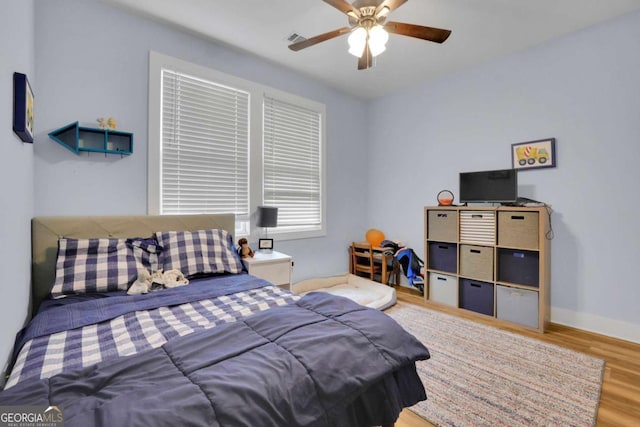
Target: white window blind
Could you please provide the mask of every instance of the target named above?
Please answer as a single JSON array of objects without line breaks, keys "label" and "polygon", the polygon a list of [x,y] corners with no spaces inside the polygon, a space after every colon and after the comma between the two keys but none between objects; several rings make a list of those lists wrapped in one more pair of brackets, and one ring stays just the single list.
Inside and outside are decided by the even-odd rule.
[{"label": "white window blind", "polygon": [[322,114],[317,111],[266,96],[264,100],[263,145],[263,201],[265,205],[278,207],[278,228],[288,230],[320,228],[322,224],[321,127]]},{"label": "white window blind", "polygon": [[161,130],[161,214],[218,213],[235,213],[237,220],[249,220],[249,93],[174,71],[162,69]]}]

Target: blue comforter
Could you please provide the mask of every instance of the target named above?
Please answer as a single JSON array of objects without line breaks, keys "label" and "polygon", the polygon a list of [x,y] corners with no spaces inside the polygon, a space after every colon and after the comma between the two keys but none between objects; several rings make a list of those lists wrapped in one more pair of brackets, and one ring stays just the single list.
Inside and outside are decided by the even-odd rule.
[{"label": "blue comforter", "polygon": [[102,294],[71,296],[56,300],[46,300],[38,313],[22,331],[18,334],[14,348],[14,358],[25,343],[34,338],[101,322],[115,318],[126,313],[208,299],[270,285],[267,281],[248,274],[219,276],[197,279],[187,286],[163,290],[141,295],[127,295],[125,291]]},{"label": "blue comforter", "polygon": [[427,349],[384,313],[360,306],[347,299],[313,292],[290,305],[277,307],[244,318],[236,322],[173,339],[161,347],[132,356],[99,363],[83,370],[60,374],[45,380],[23,382],[0,394],[0,405],[55,405],[62,409],[66,426],[110,425],[231,426],[365,426],[391,424],[402,409],[426,398],[424,390],[415,370],[415,361],[430,358]]}]

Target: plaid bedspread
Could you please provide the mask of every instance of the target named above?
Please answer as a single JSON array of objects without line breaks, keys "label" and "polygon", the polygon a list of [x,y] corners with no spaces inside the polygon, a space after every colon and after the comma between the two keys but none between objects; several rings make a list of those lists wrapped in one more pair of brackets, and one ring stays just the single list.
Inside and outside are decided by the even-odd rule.
[{"label": "plaid bedspread", "polygon": [[159,347],[174,337],[187,335],[193,332],[211,328],[224,323],[233,322],[242,317],[278,306],[286,305],[298,300],[298,296],[276,286],[267,286],[221,296],[168,307],[161,307],[148,310],[132,311],[105,321],[30,339],[20,350],[6,388],[30,378],[47,378],[62,372],[86,367],[104,360],[133,355],[146,350]]}]

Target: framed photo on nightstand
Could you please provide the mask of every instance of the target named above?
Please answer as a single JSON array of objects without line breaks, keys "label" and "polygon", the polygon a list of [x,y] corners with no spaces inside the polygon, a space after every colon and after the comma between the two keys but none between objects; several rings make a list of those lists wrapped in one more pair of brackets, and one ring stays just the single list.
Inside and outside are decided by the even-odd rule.
[{"label": "framed photo on nightstand", "polygon": [[273,239],[259,239],[258,249],[261,250],[273,250],[273,243],[274,243]]}]

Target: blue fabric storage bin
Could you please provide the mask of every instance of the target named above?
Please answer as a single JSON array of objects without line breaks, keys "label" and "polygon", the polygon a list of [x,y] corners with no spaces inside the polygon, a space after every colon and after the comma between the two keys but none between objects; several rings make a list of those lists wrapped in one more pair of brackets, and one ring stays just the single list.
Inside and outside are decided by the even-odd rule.
[{"label": "blue fabric storage bin", "polygon": [[539,287],[539,253],[535,251],[518,250],[502,248],[498,250],[498,269],[497,280],[501,282],[506,282],[531,286],[535,287]]},{"label": "blue fabric storage bin", "polygon": [[429,242],[428,267],[430,269],[446,272],[457,273],[457,244],[440,242]]},{"label": "blue fabric storage bin", "polygon": [[494,315],[494,284],[485,282],[468,279],[460,279],[459,302],[459,306],[462,308],[487,315],[492,316]]}]

